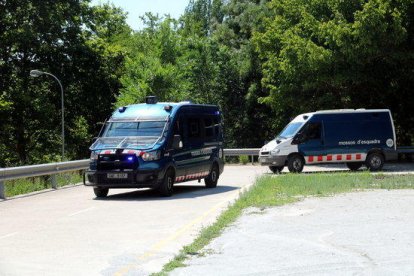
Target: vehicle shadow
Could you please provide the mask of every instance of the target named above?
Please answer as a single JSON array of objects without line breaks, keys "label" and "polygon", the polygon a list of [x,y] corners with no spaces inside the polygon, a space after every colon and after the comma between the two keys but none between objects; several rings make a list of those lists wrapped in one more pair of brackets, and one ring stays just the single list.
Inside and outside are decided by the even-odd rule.
[{"label": "vehicle shadow", "polygon": [[[330,173],[358,173],[368,171],[365,166],[356,171],[352,171],[347,168],[345,164],[322,164],[318,165],[308,165],[301,174],[307,174]],[[414,173],[414,163],[397,163],[391,162],[385,164],[382,170],[374,173]],[[286,169],[279,174],[275,174],[269,171],[263,174],[268,175],[282,175],[291,173]]]},{"label": "vehicle shadow", "polygon": [[383,168],[383,172],[394,172],[399,173],[410,172],[414,172],[414,163],[412,162],[409,162],[405,163],[386,163]]},{"label": "vehicle shadow", "polygon": [[161,197],[157,190],[147,189],[143,189],[124,192],[117,191],[116,189],[111,189],[108,196],[104,198],[96,198],[93,200],[126,201],[152,201],[157,200],[161,201],[176,200],[192,198],[196,198],[206,196],[210,196],[216,194],[224,193],[235,190],[239,189],[239,187],[231,186],[222,186],[218,185],[216,188],[208,189],[203,185],[199,185],[179,184],[174,187],[174,191],[172,197]]}]

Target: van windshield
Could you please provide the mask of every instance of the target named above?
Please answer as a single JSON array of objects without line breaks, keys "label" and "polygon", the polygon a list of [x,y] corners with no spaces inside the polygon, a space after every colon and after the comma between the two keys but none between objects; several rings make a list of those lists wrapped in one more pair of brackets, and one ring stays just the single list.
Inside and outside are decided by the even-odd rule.
[{"label": "van windshield", "polygon": [[90,148],[91,150],[112,149],[120,148],[129,149],[142,149],[151,148],[154,144],[163,142],[165,138],[165,133],[167,133],[166,121],[142,121],[136,122],[111,122],[107,123],[103,132],[103,135],[96,140]]},{"label": "van windshield", "polygon": [[281,138],[285,139],[293,137],[297,132],[303,124],[305,122],[297,122],[293,123],[290,123],[283,129],[281,133],[279,133],[278,137]]},{"label": "van windshield", "polygon": [[148,137],[150,136],[155,137],[160,137],[164,129],[166,122],[164,121],[143,121],[139,122],[112,122],[108,123],[102,136],[103,137],[143,137],[141,136]]}]

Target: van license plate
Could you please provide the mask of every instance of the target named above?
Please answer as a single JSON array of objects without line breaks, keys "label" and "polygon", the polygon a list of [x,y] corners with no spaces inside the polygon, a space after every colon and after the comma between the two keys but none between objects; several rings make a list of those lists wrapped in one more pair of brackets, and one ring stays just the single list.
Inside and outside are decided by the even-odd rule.
[{"label": "van license plate", "polygon": [[110,179],[126,179],[128,178],[128,174],[126,173],[107,173],[107,178]]}]

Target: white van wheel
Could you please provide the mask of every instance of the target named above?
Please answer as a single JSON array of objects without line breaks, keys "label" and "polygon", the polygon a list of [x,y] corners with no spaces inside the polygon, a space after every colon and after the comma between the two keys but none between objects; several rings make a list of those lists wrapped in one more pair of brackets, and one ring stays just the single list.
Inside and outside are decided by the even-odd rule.
[{"label": "white van wheel", "polygon": [[288,158],[288,167],[289,171],[294,173],[298,173],[302,172],[304,165],[304,160],[302,156],[298,154],[294,154]]}]

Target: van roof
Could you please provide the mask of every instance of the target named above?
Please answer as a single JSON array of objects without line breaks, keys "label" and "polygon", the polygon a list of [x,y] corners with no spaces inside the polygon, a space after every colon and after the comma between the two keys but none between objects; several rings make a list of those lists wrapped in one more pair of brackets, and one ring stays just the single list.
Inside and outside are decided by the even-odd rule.
[{"label": "van roof", "polygon": [[[163,121],[167,120],[170,115],[174,115],[178,107],[185,106],[192,106],[213,107],[217,107],[214,105],[199,104],[195,104],[185,101],[187,102],[177,102],[179,103],[171,102],[160,102],[153,104],[142,103],[119,107],[112,115],[109,121]],[[168,110],[168,107],[172,107],[172,110]]]},{"label": "van roof", "polygon": [[321,114],[335,114],[356,113],[360,113],[381,112],[385,112],[390,113],[390,109],[367,109],[362,108],[358,109],[343,109],[327,110],[323,110],[301,114],[295,117],[292,121],[293,122],[304,122],[306,121],[314,115]]},{"label": "van roof", "polygon": [[390,110],[388,109],[370,109],[360,108],[358,109],[343,109],[325,110],[321,110],[314,112],[308,113],[306,113],[310,115],[317,114],[327,114],[346,113],[358,113],[377,112],[390,112]]}]

